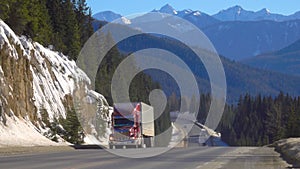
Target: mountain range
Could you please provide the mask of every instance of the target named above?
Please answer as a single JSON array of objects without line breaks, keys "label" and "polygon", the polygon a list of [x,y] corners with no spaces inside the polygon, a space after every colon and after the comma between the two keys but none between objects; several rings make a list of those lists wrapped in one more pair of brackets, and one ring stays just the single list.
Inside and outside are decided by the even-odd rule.
[{"label": "mountain range", "polygon": [[100,12],[94,15],[93,14],[93,18],[98,19],[96,20],[111,22],[117,19],[122,17],[122,15],[114,13],[115,12],[109,11],[102,11],[104,12]]},{"label": "mountain range", "polygon": [[[158,10],[154,10],[151,12],[161,12],[180,17],[192,23],[202,30],[215,47],[219,54],[236,61],[247,59],[264,53],[268,53],[279,50],[290,45],[297,40],[300,39],[300,19],[300,12],[296,12],[295,14],[287,16],[272,13],[268,10],[266,8],[256,12],[244,10],[241,6],[235,6],[225,10],[223,10],[216,14],[211,16],[198,10],[194,11],[189,9],[178,11],[168,4]],[[105,20],[110,22],[110,19],[104,19],[110,17],[102,17],[108,12],[101,12],[93,16],[96,19]],[[147,15],[137,17],[141,20],[150,20]],[[180,24],[179,30],[187,30],[190,28]],[[125,23],[134,24],[136,18],[130,20],[130,23],[127,18]],[[163,17],[154,24],[159,24],[159,22],[166,22],[167,20]]]},{"label": "mountain range", "polygon": [[292,20],[290,21],[279,22],[273,21],[235,21],[223,22],[207,27],[202,30],[214,45],[218,52],[220,54],[232,60],[236,60],[237,61],[252,57],[260,54],[267,53],[279,50],[290,45],[294,42],[300,39],[300,20]]},{"label": "mountain range", "polygon": [[[266,8],[264,8],[258,11],[252,11],[243,9],[242,7],[238,5],[222,10],[215,14],[211,15],[209,15],[205,13],[198,10],[194,11],[190,9],[186,9],[182,10],[179,11],[173,8],[170,4],[166,4],[158,10],[156,9],[155,9],[150,12],[157,12],[166,13],[171,15],[175,15],[179,17],[183,17],[188,15],[199,16],[205,17],[209,19],[221,21],[260,21],[265,20],[276,21],[281,22],[279,21],[284,21],[300,19],[300,11],[290,15],[285,15],[274,13],[273,13],[269,10]],[[93,17],[98,20],[102,20],[110,22],[121,17],[122,17],[122,15],[115,13],[111,11],[104,11],[102,12],[96,13]]]},{"label": "mountain range", "polygon": [[271,13],[271,11],[266,8],[264,8],[260,10],[255,12],[253,11],[249,11],[244,9],[240,6],[236,5],[236,6],[229,8],[225,10],[222,10],[216,14],[212,15],[215,18],[222,21],[260,21],[264,20],[279,21],[284,21],[291,20],[300,19],[300,12],[297,12],[291,15],[286,16],[281,14]]},{"label": "mountain range", "polygon": [[[202,30],[216,48],[217,52],[221,55],[221,59],[224,66],[227,80],[229,101],[234,101],[238,98],[240,94],[247,92],[253,94],[276,95],[280,90],[294,95],[298,95],[299,91],[298,85],[299,79],[293,75],[299,75],[297,68],[300,64],[298,64],[298,55],[300,47],[300,25],[299,12],[289,16],[277,14],[273,14],[266,9],[255,12],[251,11],[247,11],[238,6],[233,7],[211,16],[199,11],[186,10],[178,11],[169,5],[165,5],[161,9],[151,11],[165,13],[183,18],[191,22]],[[143,38],[143,41],[136,39],[135,43],[139,42],[138,45],[128,46],[120,45],[120,49],[126,53],[131,53],[137,51],[141,45],[143,49],[149,47],[162,48],[169,45],[167,45],[152,37],[153,38]],[[189,27],[182,24],[179,26],[173,24],[165,17],[149,22],[151,26],[157,26],[167,22],[171,29],[180,33],[188,33]],[[209,88],[209,84],[205,75],[205,67],[198,65],[198,71],[194,72],[198,77],[198,81],[205,89]],[[149,21],[149,17],[147,14],[130,20],[132,25],[143,20]],[[181,53],[182,59],[187,61],[191,65],[195,66],[188,53]],[[166,80],[167,76],[157,76],[157,74],[149,72],[155,80]],[[168,50],[173,50],[180,49],[180,45],[175,45],[171,42]],[[170,82],[166,82],[163,87],[170,91],[174,90],[174,86],[170,86]],[[240,13],[240,17],[233,19],[228,17],[236,12]]]}]

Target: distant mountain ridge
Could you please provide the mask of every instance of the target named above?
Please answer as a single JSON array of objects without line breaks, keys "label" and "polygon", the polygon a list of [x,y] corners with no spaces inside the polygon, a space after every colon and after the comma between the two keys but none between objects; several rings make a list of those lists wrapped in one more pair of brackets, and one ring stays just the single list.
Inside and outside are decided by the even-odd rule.
[{"label": "distant mountain ridge", "polygon": [[250,21],[246,22],[236,21],[226,22],[222,22],[209,27],[207,27],[202,30],[214,45],[218,52],[220,54],[224,56],[233,60],[241,60],[255,56],[261,54],[279,50],[291,44],[300,38],[300,20],[293,20],[291,21],[280,22],[270,21],[258,21],[254,22]]},{"label": "distant mountain ridge", "polygon": [[212,16],[222,21],[260,21],[265,20],[278,21],[278,22],[291,20],[300,19],[300,12],[297,12],[291,15],[286,16],[281,14],[271,13],[271,11],[266,8],[264,8],[260,10],[255,12],[253,11],[249,11],[244,9],[240,6],[236,5],[236,6],[226,9],[227,10],[222,10],[216,14]]},{"label": "distant mountain ridge", "polygon": [[[182,17],[186,16],[191,14],[195,16],[203,16],[214,18],[214,20],[225,21],[257,21],[268,20],[280,22],[284,21],[300,19],[300,11],[296,12],[293,14],[289,15],[285,15],[274,13],[272,13],[269,9],[265,8],[262,9],[258,11],[245,10],[244,8],[238,5],[225,9],[219,11],[218,13],[210,15],[207,14],[198,10],[194,11],[190,9],[186,9],[178,11],[169,4],[166,4],[158,10],[156,9],[155,9],[150,12],[158,12],[165,13]],[[100,20],[110,22],[114,20],[122,17],[122,15],[115,13],[111,11],[104,11],[102,12],[96,13],[93,17],[98,20]]]},{"label": "distant mountain ridge", "polygon": [[[164,13],[181,17],[191,22],[197,26],[201,28],[203,28],[220,22],[220,21],[210,16],[209,15],[199,11],[193,11],[189,9],[180,11],[175,10],[173,7],[168,4],[167,4],[160,9],[151,11],[152,12],[157,12]],[[119,14],[115,13],[111,11],[103,11],[105,12],[100,12],[92,16],[97,20],[111,22],[117,19],[126,20],[122,22],[125,23],[129,24],[132,22],[129,19]]]},{"label": "distant mountain ridge", "polygon": [[285,73],[283,74],[291,75],[300,76],[300,68],[299,70],[300,64],[300,40],[297,41],[291,45],[280,50],[275,52],[264,54],[244,60],[242,62],[250,66],[258,68],[265,70],[270,70],[276,72]]},{"label": "distant mountain ridge", "polygon": [[100,12],[94,15],[93,14],[93,18],[98,19],[96,20],[111,22],[117,19],[122,17],[122,15],[115,13],[111,11],[102,11],[104,12]]}]

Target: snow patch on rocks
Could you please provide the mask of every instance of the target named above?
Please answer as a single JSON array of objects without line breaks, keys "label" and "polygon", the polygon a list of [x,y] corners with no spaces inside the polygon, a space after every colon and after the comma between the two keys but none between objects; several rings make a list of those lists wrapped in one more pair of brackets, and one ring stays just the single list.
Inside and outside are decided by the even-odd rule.
[{"label": "snow patch on rocks", "polygon": [[293,164],[293,166],[300,166],[300,138],[288,138],[290,139],[286,139],[280,140],[272,144],[274,145],[271,146],[274,146],[276,151],[280,153],[282,156],[288,163]]},{"label": "snow patch on rocks", "polygon": [[61,145],[50,140],[43,136],[37,131],[35,126],[29,121],[24,119],[20,119],[16,117],[7,117],[6,120],[6,126],[2,123],[0,123],[0,147],[17,146],[23,147],[26,146],[57,146]]}]

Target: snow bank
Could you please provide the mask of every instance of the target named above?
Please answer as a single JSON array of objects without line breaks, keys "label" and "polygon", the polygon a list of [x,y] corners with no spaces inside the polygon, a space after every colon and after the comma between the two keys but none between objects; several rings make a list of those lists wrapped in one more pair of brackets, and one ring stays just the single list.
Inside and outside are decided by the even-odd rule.
[{"label": "snow bank", "polygon": [[178,146],[176,147],[185,147],[184,143],[183,145],[184,141],[183,140],[185,136],[184,131],[180,129],[180,126],[176,127],[176,123],[175,125],[172,121],[172,136],[170,141],[168,147],[172,147],[171,148]]},{"label": "snow bank", "polygon": [[56,146],[60,145],[60,144],[53,142],[40,134],[35,128],[35,126],[29,121],[22,119],[11,117],[7,117],[6,126],[2,123],[0,123],[0,147],[15,146]]}]

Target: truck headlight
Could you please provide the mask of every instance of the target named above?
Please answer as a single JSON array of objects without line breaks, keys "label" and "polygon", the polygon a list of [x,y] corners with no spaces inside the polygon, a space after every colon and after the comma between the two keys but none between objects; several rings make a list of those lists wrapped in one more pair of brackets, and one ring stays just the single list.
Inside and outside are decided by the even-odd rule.
[{"label": "truck headlight", "polygon": [[114,141],[114,137],[112,136],[110,136],[109,139],[109,141]]}]

